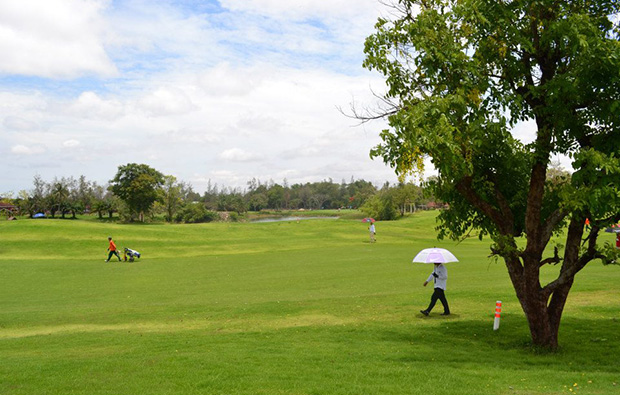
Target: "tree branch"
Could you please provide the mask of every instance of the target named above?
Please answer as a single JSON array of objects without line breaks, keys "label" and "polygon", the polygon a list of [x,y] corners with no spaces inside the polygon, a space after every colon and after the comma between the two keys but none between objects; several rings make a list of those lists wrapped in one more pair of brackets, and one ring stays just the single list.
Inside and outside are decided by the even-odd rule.
[{"label": "tree branch", "polygon": [[581,238],[583,231],[582,229],[583,223],[579,220],[574,219],[569,226],[569,230],[567,238],[567,245],[573,245],[575,249],[567,251],[560,274],[557,279],[544,286],[542,291],[546,298],[547,298],[560,287],[572,281],[575,275],[587,265],[591,260],[602,257],[596,250],[598,235],[598,230],[593,230],[590,235],[586,252],[579,257],[577,255],[579,251],[579,243],[571,243],[570,238]]},{"label": "tree branch", "polygon": [[396,114],[402,109],[400,105],[389,100],[384,97],[377,94],[371,89],[373,96],[379,100],[380,104],[377,109],[371,109],[367,107],[362,110],[358,109],[354,100],[350,105],[350,113],[345,112],[341,107],[337,107],[337,108],[341,114],[349,118],[359,120],[361,125],[374,120],[384,119],[392,115]]},{"label": "tree branch", "polygon": [[[504,220],[508,225],[511,231],[511,233],[514,228],[514,216],[511,208],[509,202],[501,191],[497,188],[495,188],[495,195],[501,212],[504,218]],[[494,182],[494,186],[498,184]]]},{"label": "tree branch", "polygon": [[558,250],[557,246],[555,247],[554,248],[554,256],[543,260],[540,263],[540,267],[544,266],[546,264],[552,264],[557,265],[561,260],[560,256],[559,258]]},{"label": "tree branch", "polygon": [[511,221],[512,216],[507,217],[499,210],[481,198],[479,194],[474,189],[472,184],[473,180],[471,176],[467,176],[456,182],[456,188],[471,204],[480,210],[494,222],[502,235],[512,235],[513,224]]},{"label": "tree branch", "polygon": [[543,237],[544,243],[546,245],[550,239],[556,226],[569,214],[566,211],[558,208],[549,216],[546,218],[545,225],[542,230],[541,237]]}]

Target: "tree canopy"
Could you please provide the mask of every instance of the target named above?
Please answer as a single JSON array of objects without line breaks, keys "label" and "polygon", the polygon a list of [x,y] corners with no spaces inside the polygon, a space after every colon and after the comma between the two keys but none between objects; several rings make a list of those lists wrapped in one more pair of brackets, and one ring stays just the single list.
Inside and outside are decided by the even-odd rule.
[{"label": "tree canopy", "polygon": [[[440,237],[462,238],[474,230],[493,239],[492,252],[504,259],[513,285],[529,323],[533,344],[556,349],[561,315],[575,275],[592,260],[599,258],[608,264],[619,257],[610,244],[602,246],[597,243],[601,230],[620,219],[620,49],[618,19],[620,2],[607,0],[558,1],[550,0],[400,0],[390,5],[391,17],[378,19],[375,33],[366,39],[364,67],[382,72],[386,79],[387,89],[379,115],[387,117],[391,129],[382,132],[383,143],[372,150],[372,155],[381,157],[401,175],[419,169],[426,157],[430,158],[439,175],[431,186],[435,196],[451,205],[440,216]],[[556,155],[568,156],[572,162],[572,174],[567,177],[548,177],[549,162]],[[540,269],[547,263],[561,263],[560,275],[545,286],[540,283]],[[523,121],[531,124],[536,133],[532,141],[524,142],[516,139],[511,129]],[[553,235],[562,232],[565,238],[563,254],[544,255]],[[525,248],[518,246],[517,237],[526,236]],[[593,225],[585,232],[583,224],[588,217]]]},{"label": "tree canopy", "polygon": [[160,198],[160,189],[164,182],[164,175],[158,171],[144,164],[128,163],[130,164],[119,166],[117,173],[114,178],[110,181],[110,188],[113,192],[117,196],[126,203],[132,215],[139,216],[142,221],[144,213],[148,212],[156,201]]}]

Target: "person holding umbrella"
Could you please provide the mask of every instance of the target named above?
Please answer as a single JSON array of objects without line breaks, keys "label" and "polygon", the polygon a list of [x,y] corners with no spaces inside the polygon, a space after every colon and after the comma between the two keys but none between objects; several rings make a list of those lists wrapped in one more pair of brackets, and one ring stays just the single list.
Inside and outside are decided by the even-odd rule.
[{"label": "person holding umbrella", "polygon": [[372,243],[376,242],[376,236],[375,238],[376,233],[376,229],[374,224],[375,220],[376,219],[370,218],[365,218],[361,221],[364,222],[370,223],[370,225],[368,229],[369,231],[370,239],[370,243]]},{"label": "person holding umbrella", "polygon": [[447,268],[440,262],[435,262],[433,271],[423,285],[425,288],[430,281],[434,281],[434,289],[429,306],[424,310],[419,311],[426,316],[428,316],[438,300],[440,300],[445,311],[440,315],[450,315],[450,311],[448,302],[445,296],[445,292],[447,280]]},{"label": "person holding umbrella", "polygon": [[424,310],[419,310],[423,315],[428,316],[438,300],[440,300],[444,309],[443,315],[450,315],[450,309],[445,294],[447,279],[447,269],[443,264],[447,262],[458,262],[458,259],[448,250],[440,248],[429,248],[419,252],[413,260],[413,262],[432,263],[434,264],[434,271],[429,275],[428,279],[424,282],[423,286],[427,286],[430,281],[433,281],[434,285],[434,289],[429,306]]},{"label": "person holding umbrella", "polygon": [[376,236],[375,238],[376,232],[375,226],[374,222],[371,222],[371,224],[369,228],[370,239],[370,243],[372,243],[376,242]]}]

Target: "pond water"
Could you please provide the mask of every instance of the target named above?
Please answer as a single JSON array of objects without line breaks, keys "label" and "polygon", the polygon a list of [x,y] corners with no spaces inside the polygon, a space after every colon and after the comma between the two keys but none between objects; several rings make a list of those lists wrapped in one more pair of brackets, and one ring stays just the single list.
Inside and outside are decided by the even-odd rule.
[{"label": "pond water", "polygon": [[328,219],[339,219],[339,217],[297,217],[291,216],[287,217],[267,218],[266,218],[248,221],[254,223],[277,222],[283,222],[292,221],[305,220]]}]

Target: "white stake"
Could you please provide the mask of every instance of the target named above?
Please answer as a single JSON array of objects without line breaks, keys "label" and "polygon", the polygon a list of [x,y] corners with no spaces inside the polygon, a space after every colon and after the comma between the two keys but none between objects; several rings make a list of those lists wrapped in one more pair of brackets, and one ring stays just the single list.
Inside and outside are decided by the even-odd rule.
[{"label": "white stake", "polygon": [[501,301],[497,301],[496,304],[495,312],[495,316],[493,330],[497,330],[499,329],[501,310],[501,306],[502,302]]}]

